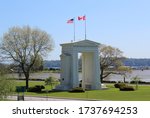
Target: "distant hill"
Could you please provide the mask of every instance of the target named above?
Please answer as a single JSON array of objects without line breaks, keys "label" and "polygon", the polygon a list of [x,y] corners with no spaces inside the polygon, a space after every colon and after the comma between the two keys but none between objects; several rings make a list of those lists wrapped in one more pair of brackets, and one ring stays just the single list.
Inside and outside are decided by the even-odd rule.
[{"label": "distant hill", "polygon": [[125,59],[123,63],[124,63],[125,66],[140,66],[143,67],[141,66],[145,67],[149,67],[150,65],[150,59],[138,59],[132,58],[129,58]]},{"label": "distant hill", "polygon": [[[132,58],[128,58],[123,61],[123,62],[125,66],[136,67],[150,67],[150,59],[140,59]],[[60,60],[50,60],[52,61],[48,60],[45,60],[44,63],[44,68],[59,67],[61,66],[61,64]]]},{"label": "distant hill", "polygon": [[60,67],[61,65],[61,64],[60,60],[54,60],[48,61],[50,60],[45,60],[44,63],[44,68],[49,68],[56,67]]}]

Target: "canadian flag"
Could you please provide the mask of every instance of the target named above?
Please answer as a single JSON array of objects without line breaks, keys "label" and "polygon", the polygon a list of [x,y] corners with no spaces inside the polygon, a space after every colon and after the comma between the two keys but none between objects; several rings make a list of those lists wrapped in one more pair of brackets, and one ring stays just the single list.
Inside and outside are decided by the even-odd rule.
[{"label": "canadian flag", "polygon": [[85,15],[83,16],[78,16],[78,20],[86,20],[86,16]]}]

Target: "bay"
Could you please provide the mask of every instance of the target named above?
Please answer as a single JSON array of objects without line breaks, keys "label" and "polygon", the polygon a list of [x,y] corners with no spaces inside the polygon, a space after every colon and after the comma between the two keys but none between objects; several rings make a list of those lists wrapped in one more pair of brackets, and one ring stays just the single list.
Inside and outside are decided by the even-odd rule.
[{"label": "bay", "polygon": [[[136,76],[140,78],[140,81],[149,82],[150,82],[150,70],[142,70],[144,71],[140,70],[133,70],[131,74],[127,74],[126,81],[130,82],[131,80],[132,82],[134,76],[135,78]],[[30,76],[31,79],[45,79],[51,76],[52,77],[57,78],[55,79],[60,79],[60,73],[56,73],[44,72],[40,72],[38,73],[31,73]],[[119,75],[111,75],[104,79],[106,81],[117,81],[115,82],[119,81],[123,81],[123,76]],[[8,74],[9,77],[17,78],[24,78],[24,76],[22,73],[21,77],[19,77],[17,73],[12,73],[14,74]],[[79,80],[83,79],[82,78],[82,73],[79,73]]]}]

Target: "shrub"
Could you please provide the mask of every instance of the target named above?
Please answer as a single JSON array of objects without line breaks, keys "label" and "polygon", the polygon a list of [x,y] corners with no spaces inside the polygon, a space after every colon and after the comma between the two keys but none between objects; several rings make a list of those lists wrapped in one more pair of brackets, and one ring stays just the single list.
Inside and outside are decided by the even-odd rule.
[{"label": "shrub", "polygon": [[46,88],[42,85],[37,85],[33,87],[29,87],[27,91],[30,92],[41,92],[43,88],[44,89]]},{"label": "shrub", "polygon": [[77,88],[74,88],[68,92],[85,92],[85,90],[84,89],[80,87],[75,87]]},{"label": "shrub", "polygon": [[113,85],[116,87],[114,88],[122,88],[126,86],[126,84],[124,83],[117,83]]},{"label": "shrub", "polygon": [[121,92],[122,91],[134,91],[134,88],[131,86],[129,86],[124,83],[117,83],[113,85],[116,87],[114,88],[119,88]]},{"label": "shrub", "polygon": [[121,88],[120,87],[120,91],[134,91],[134,90],[133,86],[125,86]]}]

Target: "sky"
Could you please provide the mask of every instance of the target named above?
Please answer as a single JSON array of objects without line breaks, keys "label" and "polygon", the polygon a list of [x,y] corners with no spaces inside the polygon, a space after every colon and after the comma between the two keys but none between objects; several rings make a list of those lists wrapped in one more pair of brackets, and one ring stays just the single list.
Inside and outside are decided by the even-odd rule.
[{"label": "sky", "polygon": [[2,37],[4,33],[8,31],[8,29],[14,26],[25,26],[27,25],[34,28],[39,28],[45,31],[50,34],[54,41],[54,50],[48,54],[45,60],[60,60],[61,48],[60,44],[70,42],[73,40],[73,24],[67,24],[67,20],[72,19],[70,18],[75,18],[76,36],[76,41],[84,40],[84,21],[78,21],[76,17],[86,15],[86,27],[87,39],[90,40],[115,47],[120,49],[126,57],[131,58],[150,58],[150,1],[148,0],[0,0],[0,37]]}]

